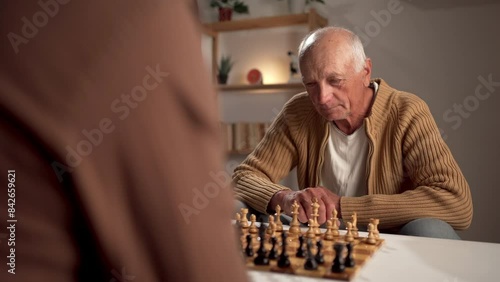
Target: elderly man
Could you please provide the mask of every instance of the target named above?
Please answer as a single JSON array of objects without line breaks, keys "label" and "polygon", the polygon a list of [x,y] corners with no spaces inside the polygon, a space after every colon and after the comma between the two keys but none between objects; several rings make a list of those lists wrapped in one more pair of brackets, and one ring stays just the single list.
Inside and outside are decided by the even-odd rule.
[{"label": "elderly man", "polygon": [[[300,67],[307,92],[296,95],[287,103],[260,144],[235,171],[233,177],[237,199],[262,213],[272,213],[278,203],[289,216],[294,200],[301,205],[299,220],[306,223],[311,214],[311,200],[316,197],[320,202],[319,222],[324,223],[330,216],[334,207],[339,213],[340,217],[349,219],[356,212],[360,225],[367,224],[371,218],[379,218],[382,231],[411,235],[460,239],[454,230],[466,229],[472,221],[472,201],[469,187],[450,151],[443,140],[426,104],[417,96],[394,89],[381,79],[371,79],[372,63],[365,55],[360,39],[349,30],[336,27],[328,27],[316,31],[305,37],[299,48]],[[294,191],[277,183],[296,167],[300,191]]]}]

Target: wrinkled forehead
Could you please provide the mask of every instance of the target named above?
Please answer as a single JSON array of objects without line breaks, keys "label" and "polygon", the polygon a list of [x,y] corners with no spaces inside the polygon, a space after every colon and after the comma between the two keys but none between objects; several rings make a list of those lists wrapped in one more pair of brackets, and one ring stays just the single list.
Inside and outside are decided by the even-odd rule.
[{"label": "wrinkled forehead", "polygon": [[352,50],[344,39],[336,37],[324,37],[313,44],[305,55],[300,65],[303,74],[308,72],[331,73],[344,74],[344,75],[353,70],[353,61]]}]

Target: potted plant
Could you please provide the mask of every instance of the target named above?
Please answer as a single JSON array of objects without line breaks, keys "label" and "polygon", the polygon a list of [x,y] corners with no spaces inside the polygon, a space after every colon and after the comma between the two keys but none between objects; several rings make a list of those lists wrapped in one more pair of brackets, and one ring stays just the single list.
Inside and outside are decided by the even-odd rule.
[{"label": "potted plant", "polygon": [[248,14],[249,12],[248,6],[242,1],[234,0],[213,0],[209,3],[211,7],[218,8],[219,12],[219,21],[230,21],[232,17],[232,12],[243,14]]},{"label": "potted plant", "polygon": [[222,56],[219,63],[218,68],[217,79],[219,84],[225,84],[227,83],[228,75],[232,68],[234,63],[231,58],[230,56]]}]

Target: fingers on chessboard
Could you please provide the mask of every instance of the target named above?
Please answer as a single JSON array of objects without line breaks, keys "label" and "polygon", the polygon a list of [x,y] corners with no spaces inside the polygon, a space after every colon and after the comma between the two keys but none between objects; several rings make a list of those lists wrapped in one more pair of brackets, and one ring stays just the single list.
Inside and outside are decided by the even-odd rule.
[{"label": "fingers on chessboard", "polygon": [[[320,237],[325,240],[330,241],[335,241],[340,237],[337,213],[335,209],[332,212],[332,217],[326,222],[326,231],[322,234],[318,220],[318,211],[319,205],[313,201],[313,212],[308,222],[309,227],[306,233],[307,238],[316,238]],[[263,226],[257,227],[257,219],[253,213],[248,220],[248,209],[242,208],[240,213],[236,213],[236,222],[243,232],[248,232],[256,237],[260,229],[262,230]],[[270,237],[278,235],[283,232],[283,225],[280,219],[281,209],[279,205],[275,208],[277,212],[274,216],[270,214],[265,233]],[[352,242],[356,240],[360,240],[357,224],[357,214],[353,212],[352,221],[346,222],[346,232],[342,239],[347,242]],[[367,228],[368,233],[366,237],[363,242],[367,244],[377,245],[380,241],[378,228],[379,220],[371,218]],[[292,212],[293,216],[288,233],[289,237],[299,237],[302,233],[298,219],[298,205],[295,205]]]}]

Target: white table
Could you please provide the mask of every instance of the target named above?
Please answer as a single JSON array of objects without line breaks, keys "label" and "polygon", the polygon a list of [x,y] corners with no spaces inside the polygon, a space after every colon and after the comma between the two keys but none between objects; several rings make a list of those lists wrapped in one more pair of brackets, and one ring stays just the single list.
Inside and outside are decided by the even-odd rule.
[{"label": "white table", "polygon": [[[424,282],[428,281],[451,282],[474,281],[500,281],[500,244],[453,240],[427,238],[397,235],[381,234],[380,236],[385,239],[385,243],[363,267],[353,281],[367,282],[372,281],[413,281]],[[251,281],[259,282],[304,281],[328,282],[336,280],[319,279],[272,273],[267,272],[249,271]],[[362,236],[366,235],[360,232]]]}]

